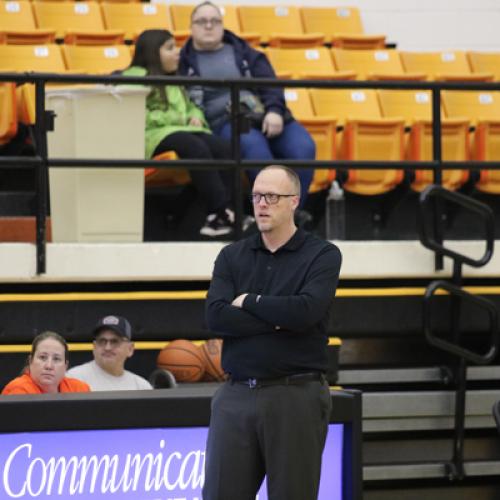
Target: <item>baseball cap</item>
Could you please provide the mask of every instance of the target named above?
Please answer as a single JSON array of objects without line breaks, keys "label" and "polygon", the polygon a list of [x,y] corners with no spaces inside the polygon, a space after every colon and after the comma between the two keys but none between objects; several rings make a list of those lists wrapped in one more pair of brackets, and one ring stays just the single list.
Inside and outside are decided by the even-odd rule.
[{"label": "baseball cap", "polygon": [[110,315],[100,319],[97,323],[93,331],[94,338],[103,330],[109,329],[113,331],[120,336],[131,340],[132,336],[132,331],[131,326],[127,319],[120,316]]}]

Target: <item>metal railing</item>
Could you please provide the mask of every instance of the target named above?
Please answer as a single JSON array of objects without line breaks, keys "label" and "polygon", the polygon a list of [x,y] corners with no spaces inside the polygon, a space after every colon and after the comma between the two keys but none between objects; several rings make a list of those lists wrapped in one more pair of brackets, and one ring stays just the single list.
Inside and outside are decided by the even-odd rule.
[{"label": "metal railing", "polygon": [[[31,83],[35,84],[36,108],[36,121],[34,125],[34,133],[37,155],[30,157],[0,157],[0,168],[36,168],[36,273],[43,274],[46,270],[46,219],[48,200],[48,168],[72,167],[85,168],[105,167],[110,168],[143,168],[148,167],[165,168],[207,169],[216,166],[220,169],[234,169],[235,237],[240,239],[242,232],[241,224],[243,209],[242,189],[240,179],[242,170],[267,166],[269,161],[241,160],[239,139],[242,129],[242,117],[239,104],[239,93],[241,89],[264,87],[359,89],[411,89],[428,90],[432,91],[432,112],[433,160],[420,162],[410,161],[350,161],[280,160],[281,164],[293,167],[307,168],[356,169],[398,169],[407,170],[424,169],[433,171],[435,184],[441,185],[441,170],[446,169],[471,169],[473,164],[469,162],[450,162],[442,160],[441,133],[440,95],[441,90],[471,90],[500,91],[500,83],[424,82],[390,81],[354,81],[286,80],[255,78],[225,79],[208,79],[189,77],[136,77],[116,75],[107,76],[97,75],[72,75],[49,73],[6,73],[0,73],[0,81],[10,81],[18,83]],[[188,87],[201,84],[213,87],[229,87],[232,101],[231,112],[232,133],[231,138],[232,160],[178,160],[160,161],[154,160],[49,158],[46,133],[50,130],[53,117],[45,107],[45,87],[48,82],[71,84],[106,84],[110,85],[137,84],[143,85],[174,84]],[[500,162],[481,162],[481,169],[500,169]],[[436,241],[442,241],[442,227],[436,225]],[[442,268],[442,256],[438,253],[436,257],[436,269]],[[436,204],[436,220],[440,219],[440,205]]]},{"label": "metal railing", "polygon": [[[464,479],[464,451],[467,362],[484,365],[491,363],[498,353],[500,339],[497,307],[492,301],[484,297],[472,294],[462,289],[462,268],[464,264],[474,267],[482,267],[490,261],[494,250],[494,213],[488,206],[462,194],[448,191],[440,186],[432,185],[425,189],[420,195],[420,217],[419,224],[420,240],[423,245],[442,257],[452,258],[453,264],[453,274],[451,282],[437,280],[430,283],[425,293],[423,305],[423,328],[425,337],[430,344],[459,358],[452,372],[455,385],[455,419],[452,460],[446,465],[446,472],[451,481]],[[432,219],[435,225],[435,201],[445,201],[456,204],[480,217],[484,225],[485,253],[479,258],[472,258],[446,247],[436,236],[431,224],[426,223]],[[476,352],[463,346],[460,324],[462,306],[463,302],[469,302],[486,311],[489,318],[489,344],[484,353]],[[451,297],[450,318],[450,333],[451,340],[447,340],[434,331],[432,325],[432,304],[435,294],[441,289]]]}]

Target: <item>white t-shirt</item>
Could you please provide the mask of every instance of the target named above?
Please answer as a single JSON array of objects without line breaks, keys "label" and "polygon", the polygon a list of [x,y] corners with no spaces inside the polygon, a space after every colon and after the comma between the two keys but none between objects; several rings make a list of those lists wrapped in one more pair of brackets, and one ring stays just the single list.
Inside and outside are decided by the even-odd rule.
[{"label": "white t-shirt", "polygon": [[152,389],[151,384],[143,378],[129,371],[125,370],[123,374],[119,376],[112,375],[100,368],[94,360],[72,368],[67,371],[67,376],[81,380],[87,383],[90,387],[92,391],[134,390],[139,390]]}]

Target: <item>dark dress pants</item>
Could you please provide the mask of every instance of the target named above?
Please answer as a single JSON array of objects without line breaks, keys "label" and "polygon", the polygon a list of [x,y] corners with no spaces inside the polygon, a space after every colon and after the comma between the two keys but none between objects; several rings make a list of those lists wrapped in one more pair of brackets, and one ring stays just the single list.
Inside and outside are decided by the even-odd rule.
[{"label": "dark dress pants", "polygon": [[252,389],[245,385],[227,382],[219,388],[212,400],[212,411],[207,446],[203,500],[254,500],[266,473],[269,500],[313,500],[317,498],[320,478],[322,454],[326,438],[331,407],[331,398],[327,382],[310,381],[296,385],[277,385]]},{"label": "dark dress pants", "polygon": [[[194,133],[181,131],[173,133],[165,137],[156,148],[152,156],[154,156],[166,151],[175,151],[179,158],[184,159],[231,159],[230,144],[219,137],[206,133]],[[189,173],[193,184],[206,204],[208,213],[215,213],[229,205],[231,201],[231,194],[234,174],[228,170],[219,170],[215,168],[207,170],[190,170]]]}]

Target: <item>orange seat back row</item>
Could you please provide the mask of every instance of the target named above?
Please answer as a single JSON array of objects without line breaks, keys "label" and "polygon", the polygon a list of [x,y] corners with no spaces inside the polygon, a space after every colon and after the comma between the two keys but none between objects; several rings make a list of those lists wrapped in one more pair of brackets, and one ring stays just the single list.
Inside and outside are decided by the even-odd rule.
[{"label": "orange seat back row", "polygon": [[[56,38],[64,38],[67,32],[77,31],[98,32],[117,30],[125,34],[126,39],[133,40],[142,30],[154,28],[173,30],[179,42],[184,41],[189,35],[192,5],[169,5],[138,2],[119,3],[105,1],[99,5],[96,1],[68,2],[35,0],[32,4],[26,0],[15,0],[4,3],[0,17],[0,32],[16,30],[54,29]],[[241,36],[254,45],[260,42],[282,47],[308,47],[320,45],[326,40],[341,46],[352,47],[370,48],[383,47],[385,43],[385,35],[366,35],[363,31],[359,10],[351,7],[335,8],[320,8],[276,6],[246,6],[222,5],[221,9],[224,19],[225,27]]]}]

